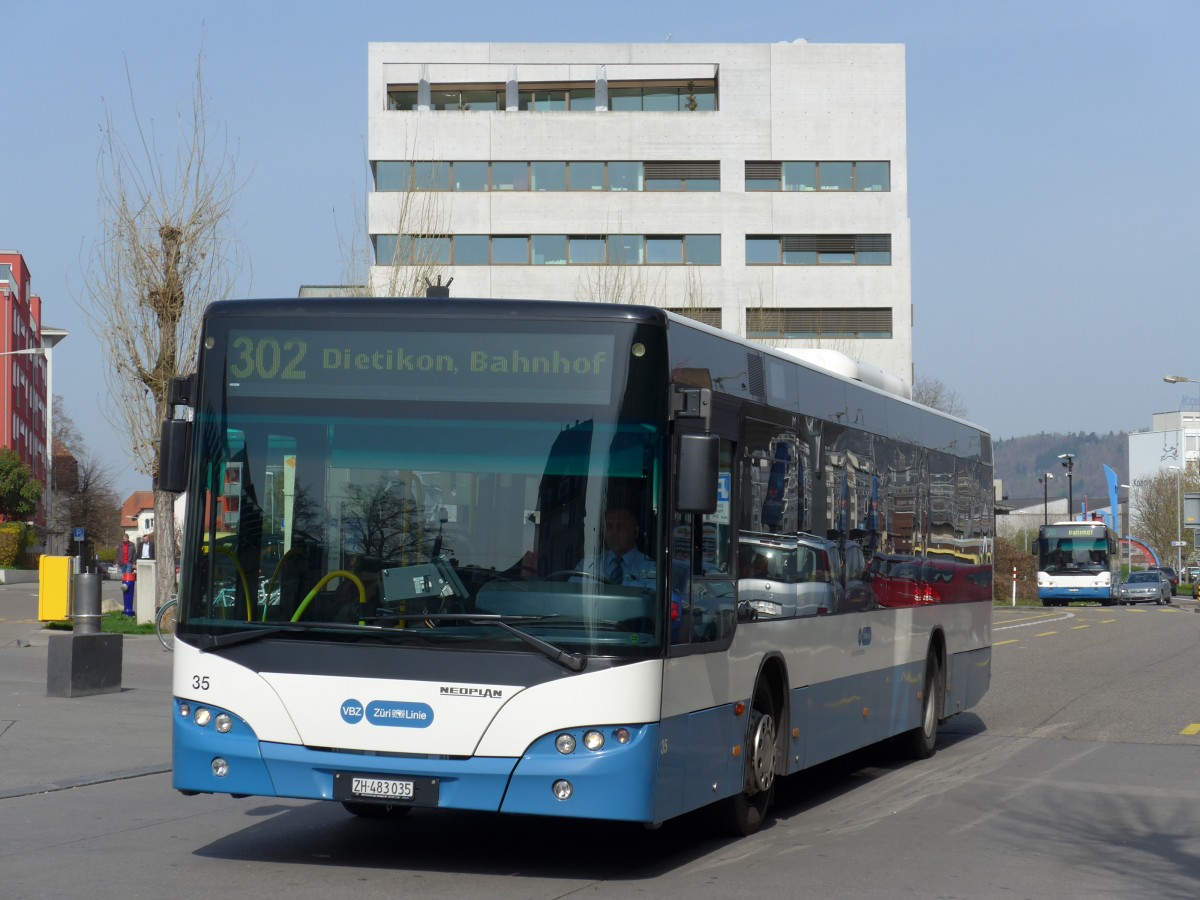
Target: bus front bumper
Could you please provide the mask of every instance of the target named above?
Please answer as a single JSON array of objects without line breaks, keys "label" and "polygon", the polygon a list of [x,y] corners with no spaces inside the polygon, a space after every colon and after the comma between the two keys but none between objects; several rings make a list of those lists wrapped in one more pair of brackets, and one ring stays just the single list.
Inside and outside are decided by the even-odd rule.
[{"label": "bus front bumper", "polygon": [[[260,741],[246,721],[232,713],[210,706],[208,724],[199,725],[193,708],[186,717],[180,714],[181,702],[175,699],[173,722],[173,786],[182,792],[284,797],[319,800],[348,799],[334,790],[336,776],[361,777],[383,781],[411,779],[426,786],[413,803],[440,808],[645,822],[653,822],[654,786],[660,731],[658,724],[625,726],[630,736],[625,744],[609,738],[599,751],[584,749],[584,728],[565,729],[538,737],[519,758],[380,755]],[[555,747],[556,738],[565,733],[574,737],[575,750],[565,755]],[[214,723],[223,712],[233,723],[226,732],[218,732]],[[596,729],[610,735],[616,729],[606,726]]]}]

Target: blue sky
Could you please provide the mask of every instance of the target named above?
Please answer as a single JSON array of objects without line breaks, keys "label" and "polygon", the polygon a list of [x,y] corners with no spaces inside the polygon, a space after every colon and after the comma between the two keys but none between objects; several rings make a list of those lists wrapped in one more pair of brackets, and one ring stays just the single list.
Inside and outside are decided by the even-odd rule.
[{"label": "blue sky", "polygon": [[907,46],[909,187],[913,239],[914,360],[918,374],[939,378],[959,393],[974,420],[1002,438],[1044,431],[1122,431],[1148,427],[1151,414],[1196,402],[1198,385],[1164,385],[1163,373],[1200,378],[1195,222],[1200,209],[1198,110],[1200,3],[1194,0],[1054,2],[809,2],[762,0],[754,6],[700,0],[684,7],[613,0],[599,5],[460,1],[452,5],[381,2],[74,2],[1,0],[4,66],[0,70],[0,247],[23,252],[45,306],[44,321],[72,332],[55,353],[54,388],[89,443],[110,468],[119,494],[150,485],[128,462],[127,444],[104,417],[103,360],[81,312],[85,263],[99,235],[96,168],[106,104],[122,128],[129,125],[128,67],[139,111],[164,141],[189,103],[196,56],[203,41],[209,120],[225,128],[244,183],[233,224],[249,262],[241,289],[246,296],[291,297],[304,284],[338,283],[344,266],[338,237],[351,234],[366,188],[366,68],[369,41],[476,41],[721,42],[901,43]]}]

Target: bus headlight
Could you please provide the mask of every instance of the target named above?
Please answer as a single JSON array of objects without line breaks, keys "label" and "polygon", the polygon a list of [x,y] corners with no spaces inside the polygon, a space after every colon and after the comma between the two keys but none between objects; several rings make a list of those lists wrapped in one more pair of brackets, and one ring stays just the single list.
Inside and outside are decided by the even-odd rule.
[{"label": "bus headlight", "polygon": [[559,801],[564,801],[570,798],[573,793],[573,787],[569,781],[565,780],[559,780],[554,782],[552,789],[555,796]]},{"label": "bus headlight", "polygon": [[555,740],[555,747],[561,754],[566,755],[573,753],[576,747],[576,741],[573,735],[568,733],[564,733],[557,736]]},{"label": "bus headlight", "polygon": [[599,730],[589,730],[583,734],[583,742],[585,747],[591,751],[597,751],[603,748],[605,742],[604,735]]},{"label": "bus headlight", "polygon": [[226,713],[219,713],[215,719],[215,730],[220,733],[224,734],[229,732],[232,727],[232,717]]},{"label": "bus headlight", "polygon": [[201,707],[196,710],[193,718],[197,726],[204,727],[208,725],[212,718],[212,714],[210,710],[204,707]]}]

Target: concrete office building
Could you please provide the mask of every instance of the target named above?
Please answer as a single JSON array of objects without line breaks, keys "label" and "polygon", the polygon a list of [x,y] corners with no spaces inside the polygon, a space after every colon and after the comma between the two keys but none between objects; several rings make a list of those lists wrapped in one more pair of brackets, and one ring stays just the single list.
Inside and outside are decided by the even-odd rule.
[{"label": "concrete office building", "polygon": [[904,47],[897,45],[815,45],[799,41],[766,45],[373,43],[369,48],[369,155],[373,179],[366,222],[376,262],[370,274],[373,293],[388,293],[389,279],[402,267],[424,266],[453,279],[453,296],[649,302],[778,347],[836,349],[912,382],[910,225],[908,221]]}]

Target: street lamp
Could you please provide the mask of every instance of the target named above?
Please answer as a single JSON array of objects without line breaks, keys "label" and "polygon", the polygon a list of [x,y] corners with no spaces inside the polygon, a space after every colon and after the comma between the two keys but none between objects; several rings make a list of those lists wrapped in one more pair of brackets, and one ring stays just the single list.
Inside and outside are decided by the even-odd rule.
[{"label": "street lamp", "polygon": [[[1131,531],[1130,523],[1131,517],[1131,495],[1128,493],[1132,490],[1132,486],[1128,484],[1122,484],[1117,487],[1127,490],[1126,499],[1126,535],[1125,539],[1126,545],[1128,562],[1126,568],[1126,578],[1132,567],[1132,554]],[[1118,494],[1118,507],[1117,514],[1114,518],[1117,524],[1118,540],[1120,540],[1120,525],[1119,518],[1120,500]]]},{"label": "street lamp", "polygon": [[1074,521],[1073,504],[1073,488],[1072,479],[1074,454],[1069,453],[1059,454],[1058,458],[1063,461],[1062,464],[1067,470],[1068,490],[1068,521]]},{"label": "street lamp", "polygon": [[1175,542],[1175,546],[1177,553],[1177,560],[1176,573],[1178,576],[1182,569],[1182,510],[1181,506],[1182,498],[1182,466],[1167,466],[1168,469],[1173,469],[1177,471],[1177,537]]},{"label": "street lamp", "polygon": [[1044,490],[1044,525],[1048,525],[1048,481],[1053,478],[1053,473],[1047,472],[1037,480],[1042,483]]},{"label": "street lamp", "polygon": [[67,337],[69,333],[65,330],[45,327],[41,329],[42,346],[2,352],[0,356],[31,355],[42,355],[46,361],[46,481],[44,510],[46,517],[46,553],[53,552],[50,546],[53,508],[53,449],[52,440],[53,424],[52,353],[54,346]]},{"label": "street lamp", "polygon": [[[1161,378],[1164,382],[1173,384],[1190,383],[1196,384],[1200,387],[1200,380],[1190,378],[1180,375],[1166,375]],[[1184,454],[1183,458],[1186,464],[1187,455],[1183,432],[1184,428],[1181,412],[1180,425],[1180,445],[1184,447]],[[1200,393],[1198,393],[1198,415],[1200,415]],[[1200,459],[1197,464],[1200,465]]]}]

